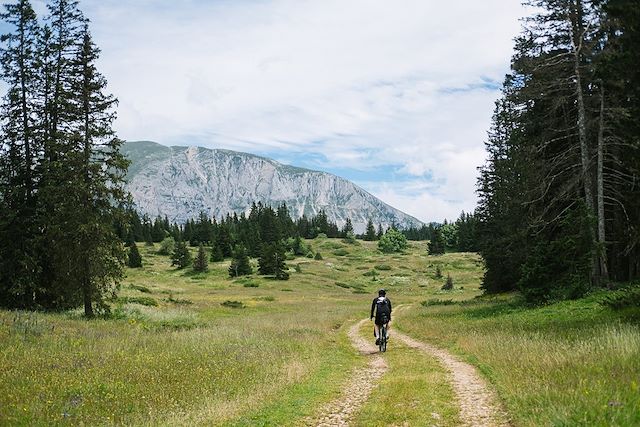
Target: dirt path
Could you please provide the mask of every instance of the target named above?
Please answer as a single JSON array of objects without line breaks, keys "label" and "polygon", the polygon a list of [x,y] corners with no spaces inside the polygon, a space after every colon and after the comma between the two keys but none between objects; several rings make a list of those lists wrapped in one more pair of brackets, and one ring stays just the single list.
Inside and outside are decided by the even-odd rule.
[{"label": "dirt path", "polygon": [[451,381],[460,406],[460,418],[464,426],[480,427],[485,426],[509,426],[507,414],[502,408],[496,396],[481,377],[473,366],[460,360],[447,351],[416,340],[399,332],[395,327],[392,331],[392,337],[412,348],[418,349],[429,356],[437,359],[451,373]]},{"label": "dirt path", "polygon": [[352,415],[367,401],[369,396],[387,369],[386,363],[380,355],[376,346],[359,336],[358,330],[368,321],[364,319],[351,327],[348,334],[353,346],[363,355],[369,359],[368,367],[355,369],[351,377],[341,393],[340,397],[322,408],[318,419],[309,419],[304,423],[309,426],[332,426],[347,426]]}]

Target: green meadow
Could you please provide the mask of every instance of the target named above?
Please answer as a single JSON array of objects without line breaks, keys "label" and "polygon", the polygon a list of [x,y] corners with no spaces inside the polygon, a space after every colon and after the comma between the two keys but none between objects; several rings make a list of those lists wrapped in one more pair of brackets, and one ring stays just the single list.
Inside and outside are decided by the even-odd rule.
[{"label": "green meadow", "polygon": [[[345,243],[338,239],[317,239],[306,242],[323,256],[322,260],[300,257],[287,261],[292,277],[286,282],[255,275],[232,279],[228,277],[229,262],[209,263],[208,273],[173,269],[168,257],[156,254],[157,247],[139,245],[144,261],[142,269],[129,269],[109,317],[85,321],[80,310],[55,314],[0,311],[0,425],[300,425],[308,417],[317,418],[320,407],[338,397],[352,371],[368,363],[351,345],[346,333],[353,323],[368,316],[371,302],[379,288],[386,288],[394,306],[407,306],[392,324],[413,337],[445,348],[476,366],[495,388],[514,425],[640,425],[640,316],[636,310],[615,311],[600,304],[602,294],[593,294],[585,299],[534,308],[523,307],[514,294],[495,299],[477,298],[484,265],[476,254],[460,253],[428,257],[425,243],[412,243],[404,254],[382,254],[372,242]],[[365,405],[354,415],[353,425],[456,425],[459,421],[457,404],[445,370],[434,360],[392,340],[385,358],[389,369]],[[454,291],[441,291],[448,273],[454,280]],[[363,337],[373,338],[369,327],[360,330]],[[436,277],[437,266],[445,276]]]}]

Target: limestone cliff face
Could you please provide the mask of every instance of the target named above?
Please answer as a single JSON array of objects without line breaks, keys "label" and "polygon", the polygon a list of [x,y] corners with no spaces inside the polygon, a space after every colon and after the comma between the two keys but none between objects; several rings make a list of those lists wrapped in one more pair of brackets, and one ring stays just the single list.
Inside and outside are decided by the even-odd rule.
[{"label": "limestone cliff face", "polygon": [[295,219],[305,214],[309,217],[324,209],[330,220],[341,226],[350,217],[356,232],[363,232],[369,217],[376,225],[380,222],[384,226],[394,223],[401,227],[420,226],[420,221],[386,204],[349,181],[331,174],[284,165],[269,159],[249,154],[217,149],[212,150],[200,147],[168,147],[152,142],[140,141],[124,143],[123,152],[132,161],[128,175],[128,188],[132,195],[138,210],[151,216],[167,216],[170,220],[180,222],[196,217],[202,211],[218,218],[229,213],[248,212],[253,202],[260,202],[274,207],[285,202]]}]

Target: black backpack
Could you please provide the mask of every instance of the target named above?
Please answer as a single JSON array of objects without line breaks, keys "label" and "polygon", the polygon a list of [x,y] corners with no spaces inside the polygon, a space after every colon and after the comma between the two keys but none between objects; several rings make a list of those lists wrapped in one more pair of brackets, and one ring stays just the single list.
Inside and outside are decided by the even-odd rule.
[{"label": "black backpack", "polygon": [[377,300],[376,298],[376,313],[379,315],[385,314],[388,316],[390,313],[390,304],[389,300],[385,297],[382,299],[378,298]]}]

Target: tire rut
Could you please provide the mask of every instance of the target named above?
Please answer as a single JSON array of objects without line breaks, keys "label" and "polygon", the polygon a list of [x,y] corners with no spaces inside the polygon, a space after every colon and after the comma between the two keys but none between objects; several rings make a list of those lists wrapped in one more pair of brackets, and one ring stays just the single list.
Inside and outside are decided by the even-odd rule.
[{"label": "tire rut", "polygon": [[417,349],[438,360],[449,372],[451,376],[451,382],[460,407],[460,416],[463,426],[483,427],[504,426],[510,426],[507,415],[499,403],[497,397],[477,372],[473,366],[460,360],[449,352],[426,343],[418,341],[394,329],[394,338],[400,340],[409,347]]},{"label": "tire rut", "polygon": [[369,359],[368,365],[364,368],[356,368],[342,391],[340,397],[329,403],[319,411],[319,417],[315,419],[307,419],[304,425],[321,427],[348,426],[351,418],[356,411],[361,408],[377,385],[388,368],[385,362],[374,345],[361,337],[358,332],[368,319],[363,319],[351,327],[348,334],[354,348]]}]

